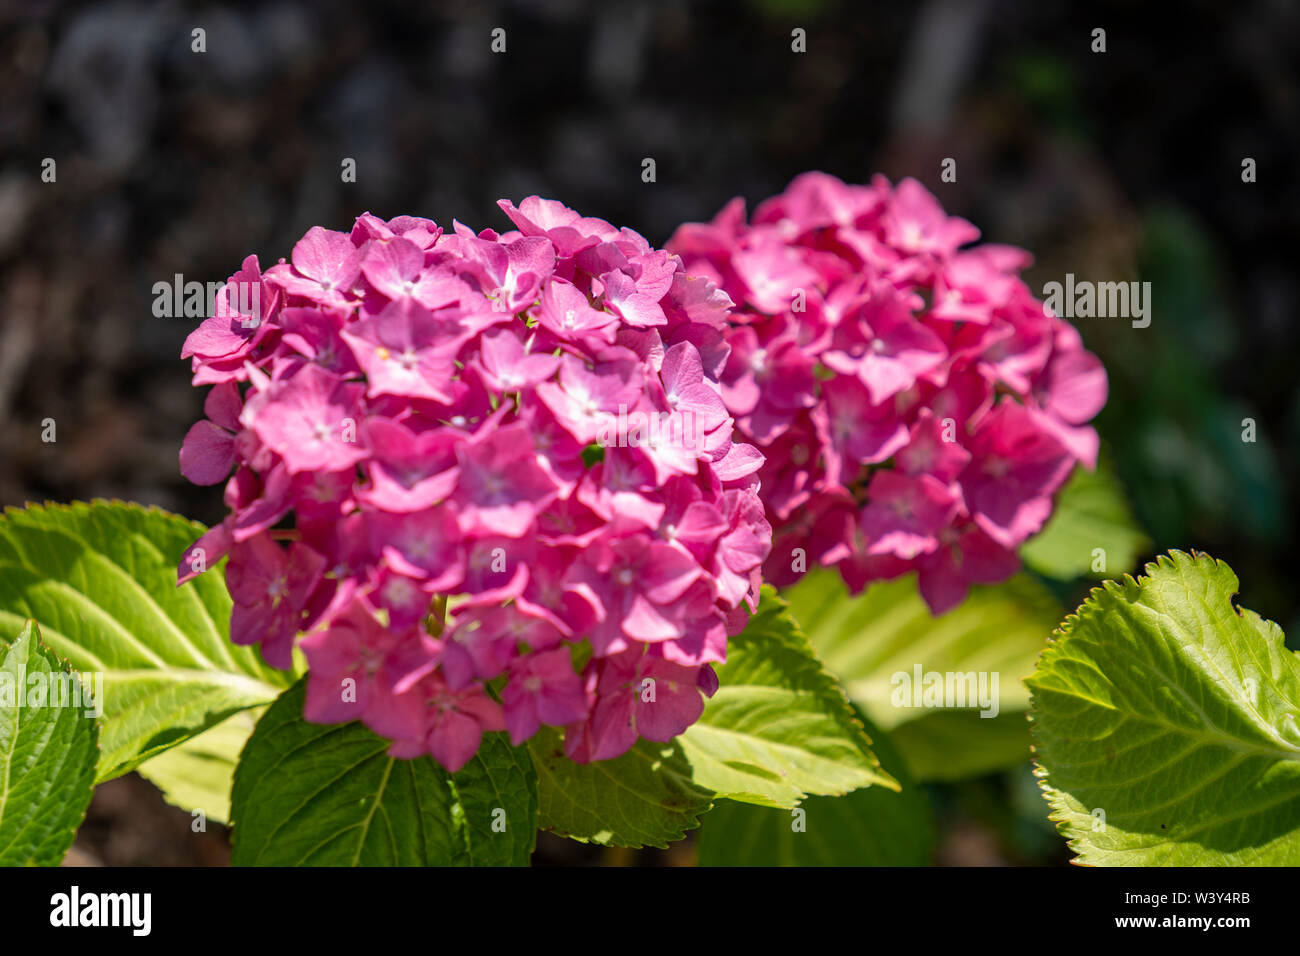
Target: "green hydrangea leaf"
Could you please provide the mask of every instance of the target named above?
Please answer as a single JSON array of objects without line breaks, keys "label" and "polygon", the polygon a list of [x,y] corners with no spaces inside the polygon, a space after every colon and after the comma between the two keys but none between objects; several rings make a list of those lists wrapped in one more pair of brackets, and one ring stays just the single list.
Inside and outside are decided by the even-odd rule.
[{"label": "green hydrangea leaf", "polygon": [[0,518],[0,636],[14,635],[28,617],[39,621],[45,643],[75,670],[102,673],[104,686],[97,782],[121,775],[152,756],[188,740],[240,710],[269,703],[293,678],[266,665],[255,650],[230,644],[228,630],[231,602],[220,566],[177,588],[176,566],[188,547],[204,532],[203,526],[167,512],[114,501],[8,508]]},{"label": "green hydrangea leaf", "polygon": [[560,733],[545,727],[527,743],[539,777],[540,828],[583,842],[625,847],[665,847],[699,824],[700,817],[711,805],[712,793],[693,782],[691,768],[676,743],[660,744],[642,740],[620,758],[577,765],[564,754]]},{"label": "green hydrangea leaf", "polygon": [[742,633],[728,640],[727,663],[718,667],[719,691],[706,703],[702,718],[678,738],[691,766],[695,783],[727,798],[774,807],[794,808],[806,795],[840,795],[862,787],[881,785],[897,790],[898,783],[881,768],[868,737],[839,685],[823,666],[786,605],[771,587],[764,587],[760,605]]},{"label": "green hydrangea leaf", "polygon": [[1031,717],[1038,777],[1055,821],[1083,865],[1298,865],[1300,854],[1300,657],[1286,648],[1280,627],[1233,603],[1239,581],[1229,566],[1206,555],[1174,551],[1147,566],[1143,576],[1104,583],[1059,629],[1028,683],[1032,693]]},{"label": "green hydrangea leaf", "polygon": [[360,724],[322,725],[308,723],[302,717],[306,681],[305,677],[268,707],[245,747],[235,772],[231,798],[232,864],[266,866],[364,866],[527,865],[535,845],[538,817],[537,780],[526,749],[512,747],[503,733],[485,734],[477,754],[459,771],[451,775],[430,757],[403,760],[386,755],[390,743]]},{"label": "green hydrangea leaf", "polygon": [[138,773],[159,788],[168,803],[188,811],[202,810],[206,820],[228,824],[230,817],[230,796],[234,772],[240,754],[262,713],[262,708],[242,710],[202,733],[145,761],[136,768]]},{"label": "green hydrangea leaf", "polygon": [[58,657],[42,645],[38,628],[29,620],[10,644],[0,643],[0,866],[35,865],[59,865],[72,843],[91,799],[98,748],[98,729],[92,692]]},{"label": "green hydrangea leaf", "polygon": [[698,863],[702,866],[923,866],[932,862],[935,838],[933,816],[926,793],[910,778],[903,760],[886,734],[863,719],[883,768],[901,783],[899,792],[877,786],[862,788],[837,797],[810,796],[794,809],[770,808],[721,799],[704,819],[697,842]]}]

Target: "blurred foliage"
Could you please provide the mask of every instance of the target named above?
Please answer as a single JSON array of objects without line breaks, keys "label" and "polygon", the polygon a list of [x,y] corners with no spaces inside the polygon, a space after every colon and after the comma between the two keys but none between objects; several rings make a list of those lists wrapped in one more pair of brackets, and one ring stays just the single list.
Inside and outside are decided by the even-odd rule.
[{"label": "blurred foliage", "polygon": [[[880,729],[888,733],[913,776],[921,780],[957,780],[1012,766],[1029,759],[1029,741],[1024,715],[1029,693],[1020,680],[1033,672],[1034,663],[1064,611],[1042,583],[1030,575],[1021,575],[999,585],[975,587],[965,602],[940,617],[934,617],[918,593],[914,575],[874,583],[858,596],[850,596],[837,572],[818,569],[786,591],[791,609],[827,669],[838,678],[849,697]],[[923,675],[953,673],[996,675],[998,688],[986,687],[999,707],[994,716],[983,716],[973,699],[957,710],[918,706],[922,694],[915,676],[918,668]]]},{"label": "blurred foliage", "polygon": [[1293,499],[1288,498],[1270,424],[1279,409],[1255,406],[1248,398],[1225,390],[1225,373],[1250,337],[1250,327],[1229,306],[1224,293],[1223,256],[1213,249],[1207,235],[1188,212],[1160,206],[1144,217],[1140,278],[1151,283],[1153,310],[1151,327],[1135,331],[1125,349],[1108,340],[1101,349],[1111,380],[1111,398],[1096,423],[1113,448],[1117,466],[1143,525],[1152,531],[1155,552],[1177,547],[1210,550],[1236,565],[1253,602],[1268,616],[1294,612],[1294,589],[1262,555],[1279,554],[1293,538]]}]

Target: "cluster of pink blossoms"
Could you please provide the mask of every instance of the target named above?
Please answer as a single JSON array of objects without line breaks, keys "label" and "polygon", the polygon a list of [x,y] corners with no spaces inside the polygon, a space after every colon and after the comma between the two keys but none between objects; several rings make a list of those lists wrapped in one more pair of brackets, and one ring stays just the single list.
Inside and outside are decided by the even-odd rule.
[{"label": "cluster of pink blossoms", "polygon": [[1002,581],[1019,569],[1016,547],[1041,528],[1052,510],[1053,497],[1077,461],[1094,468],[1099,439],[1088,423],[1106,402],[1106,372],[1068,323],[1049,313],[1018,276],[1031,258],[1018,248],[989,244],[961,248],[979,237],[969,221],[947,216],[935,198],[913,179],[893,187],[881,176],[869,186],[850,186],[829,175],[809,172],[795,179],[785,193],[761,203],[747,225],[743,200],[732,200],[711,223],[683,225],[669,244],[693,273],[713,280],[738,304],[727,339],[731,350],[722,375],[722,394],[743,438],[764,451],[760,491],[776,534],[763,576],[778,587],[796,581],[811,561],[837,566],[851,589],[916,570],[921,592],[935,614],[961,603],[971,584]]},{"label": "cluster of pink blossoms", "polygon": [[350,234],[313,227],[284,260],[263,272],[251,256],[218,295],[216,311],[185,341],[197,385],[210,385],[204,419],[190,429],[181,452],[182,473],[199,484],[224,483],[229,516],[193,545],[179,565],[182,582],[227,554],[233,641],[258,644],[271,665],[289,667],[296,636],[309,664],[306,718],[327,723],[361,720],[407,757],[428,753],[454,772],[476,752],[483,732],[506,730],[517,745],[545,724],[564,727],[566,751],[577,762],[613,758],[642,738],[666,742],[694,722],[717,684],[712,668],[753,609],[772,534],[756,490],[762,455],[736,442],[718,382],[727,359],[728,296],[634,233],[534,196],[520,204],[500,203],[517,230],[474,233],[458,223],[448,233],[427,219],[359,217]]}]

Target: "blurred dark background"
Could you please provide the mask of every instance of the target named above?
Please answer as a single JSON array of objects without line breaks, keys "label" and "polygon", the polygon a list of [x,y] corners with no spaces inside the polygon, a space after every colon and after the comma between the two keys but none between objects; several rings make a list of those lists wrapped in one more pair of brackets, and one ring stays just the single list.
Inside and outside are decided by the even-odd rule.
[{"label": "blurred dark background", "polygon": [[[1300,5],[1286,1],[1154,3],[939,0],[902,4],[836,0],[751,0],[745,3],[585,0],[450,3],[271,0],[255,4],[6,2],[0,15],[0,505],[101,496],[149,502],[211,523],[223,512],[219,490],[192,487],[178,475],[177,448],[203,401],[178,353],[196,319],[153,317],[154,282],[224,280],[249,252],[272,264],[313,224],[346,230],[361,211],[507,228],[494,200],[539,193],[664,242],[679,222],[709,218],[734,194],[761,201],[806,169],[823,169],[850,181],[914,175],[991,240],[1022,245],[1037,256],[1030,286],[1061,278],[1152,282],[1153,321],[1145,330],[1118,319],[1081,319],[1075,324],[1111,373],[1111,397],[1097,427],[1156,550],[1197,547],[1229,561],[1242,581],[1242,602],[1300,634],[1300,596],[1293,582],[1300,433],[1297,327],[1300,118]],[[941,862],[1055,862],[1065,857],[1056,837],[1033,821],[1045,810],[1026,775],[936,796],[950,824]],[[134,775],[101,788],[76,851],[85,862],[213,862],[224,858],[221,840],[186,841],[188,819]],[[550,862],[660,859],[544,841],[540,857]],[[957,183],[940,182],[942,158],[957,159]],[[641,181],[643,158],[656,159],[657,182]],[[791,52],[793,29],[805,29],[807,53]],[[57,421],[57,443],[40,440],[45,418]],[[341,162],[356,160],[356,183],[341,182]],[[1257,183],[1241,181],[1245,157],[1256,160]],[[494,28],[506,30],[506,53],[491,52]],[[56,182],[41,181],[44,158],[57,160]],[[206,53],[191,51],[194,28],[206,30]],[[1106,30],[1106,53],[1091,52],[1096,27]],[[1257,442],[1242,442],[1244,418],[1256,421]]]}]

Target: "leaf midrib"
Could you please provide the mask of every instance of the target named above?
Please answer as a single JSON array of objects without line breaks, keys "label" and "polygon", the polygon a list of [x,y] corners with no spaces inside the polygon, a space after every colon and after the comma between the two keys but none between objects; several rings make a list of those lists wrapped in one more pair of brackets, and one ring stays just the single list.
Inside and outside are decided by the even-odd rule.
[{"label": "leaf midrib", "polygon": [[[1075,698],[1102,708],[1119,713],[1136,721],[1164,728],[1169,733],[1194,739],[1200,739],[1232,751],[1255,756],[1265,756],[1280,760],[1300,762],[1300,747],[1294,747],[1281,738],[1267,725],[1252,718],[1260,717],[1254,707],[1250,707],[1251,723],[1263,732],[1267,738],[1275,740],[1285,748],[1280,750],[1251,744],[1231,734],[1214,723],[1163,670],[1135,656],[1127,643],[1120,641],[1110,650],[1116,650],[1151,674],[1157,676],[1165,685],[1179,694],[1199,717],[1203,726],[1217,732],[1196,731],[1160,718],[1158,708],[1153,705],[1154,716],[1141,714],[1131,709],[1105,702],[1080,692],[1072,686],[1049,686],[1037,681],[1033,682],[1056,693]],[[1074,637],[1080,638],[1098,648],[1102,645],[1094,638],[1075,633]],[[1199,671],[1209,683],[1223,687],[1203,671]],[[1074,656],[1066,657],[1062,651],[1057,660],[1079,661]],[[1236,695],[1232,695],[1231,700],[1237,701]],[[1220,670],[1219,675],[1228,683]]]}]

